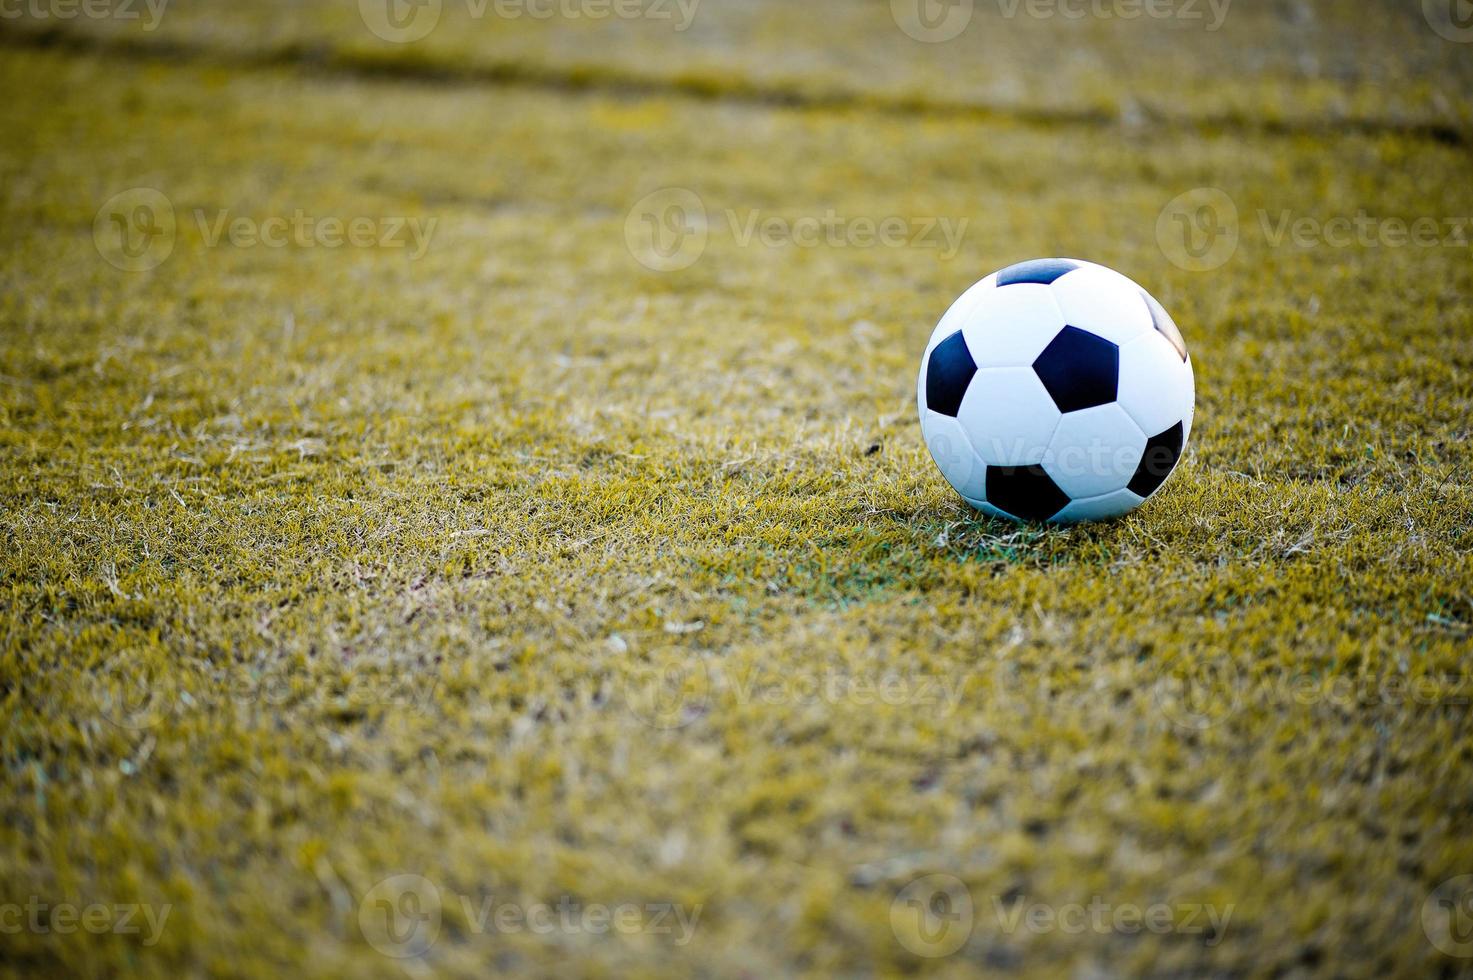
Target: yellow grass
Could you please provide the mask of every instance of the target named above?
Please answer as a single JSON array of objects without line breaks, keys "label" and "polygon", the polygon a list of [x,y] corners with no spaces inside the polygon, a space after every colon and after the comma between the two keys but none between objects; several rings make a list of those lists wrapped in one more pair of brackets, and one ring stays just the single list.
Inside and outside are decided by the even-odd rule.
[{"label": "yellow grass", "polygon": [[[0,570],[0,970],[9,975],[981,975],[1455,975],[1473,962],[1438,950],[1435,888],[1472,870],[1473,506],[1468,426],[1473,400],[1470,244],[1302,246],[1272,238],[1280,217],[1460,220],[1469,217],[1467,51],[1376,3],[1360,23],[1322,3],[1312,27],[1246,6],[1221,43],[1155,26],[1003,22],[1017,53],[1068,47],[1070,63],[1117,86],[1049,89],[1035,67],[954,69],[1001,42],[980,23],[951,47],[898,38],[883,4],[708,10],[683,40],[640,26],[448,23],[420,45],[379,45],[336,8],[202,5],[145,32],[87,21],[0,24]],[[1198,422],[1184,466],[1156,499],[1124,521],[1063,531],[979,520],[940,479],[919,440],[913,378],[926,336],[951,299],[984,273],[1023,258],[1062,253],[1114,266],[1152,289],[1182,324],[1198,370]],[[958,247],[767,244],[738,234],[751,217],[792,219],[967,221]],[[1170,200],[1197,187],[1220,187],[1238,212],[1239,246],[1223,265],[1198,273],[1157,225]],[[690,267],[666,272],[640,264],[641,200],[665,187],[697,194],[707,217],[707,245]],[[931,874],[951,875],[971,902],[966,941],[952,953],[917,930],[907,887]],[[399,874],[440,902],[433,942],[411,949],[375,932],[383,881]],[[638,908],[634,929],[496,927],[478,914],[490,906]],[[1169,929],[1031,927],[1018,914],[1092,904],[1170,911]],[[118,269],[110,216],[173,218],[173,248],[146,272]],[[228,230],[298,215],[315,230],[278,248]],[[319,222],[367,220],[373,243],[329,245]],[[1296,54],[1316,49],[1362,73],[1308,72]],[[55,907],[92,905],[99,929],[66,928]],[[1131,55],[1161,48],[1176,77]],[[1259,38],[1264,65],[1239,64]]]}]

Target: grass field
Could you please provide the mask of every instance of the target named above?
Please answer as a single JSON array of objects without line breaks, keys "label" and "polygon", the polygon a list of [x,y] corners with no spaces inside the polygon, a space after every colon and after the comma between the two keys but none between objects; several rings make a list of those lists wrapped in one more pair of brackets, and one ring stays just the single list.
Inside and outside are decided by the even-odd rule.
[{"label": "grass field", "polygon": [[[684,32],[662,22],[474,17],[456,2],[423,40],[381,42],[350,3],[207,3],[167,10],[152,30],[120,17],[0,19],[0,750],[0,973],[16,976],[872,976],[1472,976],[1473,850],[1473,307],[1473,46],[1442,37],[1412,4],[1242,3],[1220,23],[1001,15],[988,3],[953,41],[915,42],[881,2],[702,4]],[[1193,351],[1199,400],[1191,450],[1164,492],[1123,521],[1071,529],[1005,525],[973,514],[934,470],[915,420],[915,371],[928,334],[953,298],[987,271],[1040,254],[1086,257],[1132,275],[1171,309]],[[698,202],[705,231],[670,254],[647,250],[646,221],[672,193]],[[1181,198],[1215,202],[1204,238],[1172,237]],[[839,239],[811,244],[780,233],[815,218],[839,224]],[[904,241],[875,243],[862,230],[899,219]]]}]

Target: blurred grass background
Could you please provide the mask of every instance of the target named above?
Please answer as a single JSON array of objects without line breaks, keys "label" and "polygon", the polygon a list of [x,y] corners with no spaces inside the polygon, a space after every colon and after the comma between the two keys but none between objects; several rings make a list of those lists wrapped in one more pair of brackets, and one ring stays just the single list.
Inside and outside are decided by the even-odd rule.
[{"label": "blurred grass background", "polygon": [[[375,38],[352,3],[180,3],[157,23],[27,16],[0,24],[0,435],[2,535],[0,902],[147,903],[172,909],[156,945],[129,934],[26,929],[0,936],[7,975],[620,975],[1459,975],[1471,962],[1439,951],[1422,922],[1434,888],[1472,870],[1468,653],[1473,615],[1469,246],[1275,245],[1259,215],[1467,218],[1470,53],[1432,31],[1414,4],[1234,3],[1218,32],[1192,24],[1000,16],[986,3],[956,40],[919,44],[881,3],[707,3],[683,33],[666,23],[476,18],[449,2],[435,31],[408,45]],[[978,521],[934,473],[914,420],[914,367],[935,319],[967,284],[1012,260],[1055,253],[1106,262],[1146,284],[1175,314],[1195,355],[1200,400],[1193,450],[1164,494],[1121,523],[1066,531]],[[675,903],[703,909],[695,936],[487,933],[458,899],[491,895],[501,902]],[[799,216],[968,220],[961,249],[743,245],[724,215]],[[1005,930],[996,908],[1090,902],[1233,906],[1224,935]],[[218,214],[257,222],[293,213],[433,226],[426,250],[210,244]],[[445,903],[438,941],[420,957],[387,957],[364,935],[365,898],[395,873],[433,881]],[[674,186],[700,195],[710,240],[691,267],[662,273],[637,262],[626,231],[646,194]],[[1157,228],[1171,200],[1209,185],[1227,194],[1241,218],[1238,250],[1218,269],[1193,273]],[[120,271],[101,248],[110,200],[137,187],[159,192],[177,220],[174,247],[154,269]],[[934,959],[896,917],[897,894],[932,872],[962,880],[976,905],[966,945]],[[898,696],[878,703],[852,687],[889,680]]]},{"label": "blurred grass background", "polygon": [[[573,87],[666,85],[688,94],[869,102],[891,107],[993,110],[1024,116],[1350,129],[1361,125],[1422,128],[1468,137],[1473,117],[1473,70],[1464,44],[1451,43],[1432,29],[1422,7],[1452,9],[1444,0],[1343,4],[1297,0],[942,0],[917,6],[916,0],[737,0],[639,0],[640,17],[611,15],[613,0],[571,4],[576,16],[557,16],[567,0],[304,0],[205,0],[169,6],[156,18],[137,0],[138,18],[32,19],[6,25],[51,38],[113,43],[136,49],[368,69],[427,77],[559,82]],[[930,26],[944,42],[920,43],[899,27]],[[378,9],[397,11],[393,22]]]}]

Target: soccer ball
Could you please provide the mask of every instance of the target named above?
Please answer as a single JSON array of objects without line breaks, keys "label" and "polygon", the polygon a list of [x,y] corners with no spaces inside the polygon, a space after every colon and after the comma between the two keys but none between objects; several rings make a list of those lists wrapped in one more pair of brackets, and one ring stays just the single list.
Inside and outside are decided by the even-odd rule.
[{"label": "soccer ball", "polygon": [[1166,310],[1134,281],[1105,267],[1071,259],[1043,259],[1017,264],[985,278],[964,293],[941,319],[927,346],[918,381],[918,404],[924,440],[943,475],[968,503],[987,514],[1019,520],[1072,523],[1113,518],[1132,511],[1155,493],[1175,468],[1191,433],[1195,399],[1193,369],[1184,341]]}]

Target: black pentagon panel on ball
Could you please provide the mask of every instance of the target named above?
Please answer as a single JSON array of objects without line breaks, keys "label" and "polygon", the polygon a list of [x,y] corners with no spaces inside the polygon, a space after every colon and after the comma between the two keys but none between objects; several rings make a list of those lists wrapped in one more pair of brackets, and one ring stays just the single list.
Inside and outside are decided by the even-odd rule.
[{"label": "black pentagon panel on ball", "polygon": [[1057,485],[1040,465],[1023,467],[1003,467],[989,466],[986,475],[986,493],[987,503],[1017,518],[1040,522],[1049,520],[1070,503],[1070,498]]},{"label": "black pentagon panel on ball", "polygon": [[962,332],[958,331],[943,341],[933,350],[927,367],[926,390],[926,402],[929,409],[945,416],[956,417],[969,384],[977,370],[976,364],[967,346]]},{"label": "black pentagon panel on ball", "polygon": [[1049,345],[1033,364],[1034,371],[1047,389],[1061,412],[1068,413],[1111,403],[1117,399],[1119,375],[1119,349],[1117,345],[1101,337],[1073,326],[1066,326]]},{"label": "black pentagon panel on ball", "polygon": [[1049,285],[1065,274],[1080,267],[1077,263],[1063,259],[1037,259],[1016,264],[998,273],[997,287],[1026,283]]},{"label": "black pentagon panel on ball", "polygon": [[1180,422],[1164,432],[1149,438],[1140,463],[1127,489],[1143,498],[1149,497],[1160,487],[1175,468],[1182,453],[1184,438],[1184,426]]}]

